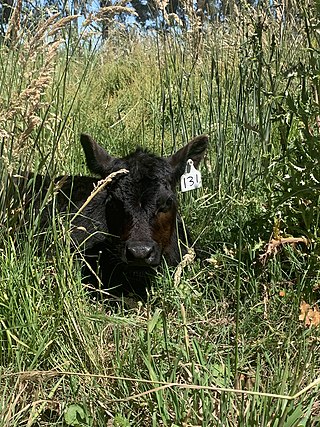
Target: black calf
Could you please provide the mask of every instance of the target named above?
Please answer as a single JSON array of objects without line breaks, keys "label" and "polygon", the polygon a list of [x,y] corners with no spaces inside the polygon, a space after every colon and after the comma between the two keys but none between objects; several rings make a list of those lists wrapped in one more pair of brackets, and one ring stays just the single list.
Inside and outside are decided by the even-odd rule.
[{"label": "black calf", "polygon": [[[123,158],[112,157],[88,135],[81,134],[81,143],[85,153],[87,164],[91,172],[98,175],[103,179],[123,168],[128,173],[120,173],[88,202],[89,198],[99,181],[97,178],[73,176],[57,179],[61,187],[56,197],[56,205],[60,212],[71,212],[72,238],[76,245],[83,249],[88,262],[98,272],[105,288],[121,285],[129,286],[138,294],[145,285],[144,277],[161,263],[163,256],[169,265],[176,265],[186,251],[185,245],[179,245],[179,240],[187,242],[177,211],[176,186],[185,169],[187,160],[191,158],[197,168],[207,148],[208,137],[204,135],[196,137],[185,146],[168,158],[159,157],[140,149]],[[42,187],[42,193],[49,185],[47,181],[36,176],[36,192]],[[44,214],[42,223],[46,221],[46,214]]]}]

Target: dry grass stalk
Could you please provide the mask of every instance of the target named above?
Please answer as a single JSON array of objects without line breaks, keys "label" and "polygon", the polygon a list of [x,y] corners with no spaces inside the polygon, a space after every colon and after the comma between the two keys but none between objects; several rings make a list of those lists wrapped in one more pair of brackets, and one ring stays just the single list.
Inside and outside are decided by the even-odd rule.
[{"label": "dry grass stalk", "polygon": [[107,185],[111,183],[114,178],[118,175],[123,174],[127,174],[129,171],[126,169],[120,169],[120,170],[113,172],[110,174],[105,178],[99,181],[97,185],[84,203],[75,214],[72,219],[73,222],[76,217],[77,217],[97,194],[104,189]]},{"label": "dry grass stalk", "polygon": [[99,12],[96,15],[96,20],[105,20],[106,18],[110,19],[116,15],[123,13],[129,14],[135,16],[137,16],[137,14],[133,8],[124,6],[116,5],[111,5],[113,6],[108,6],[100,8]]},{"label": "dry grass stalk", "polygon": [[189,248],[187,254],[185,254],[182,260],[179,264],[174,275],[174,286],[177,287],[180,283],[183,270],[189,265],[193,263],[195,259],[196,256],[195,251],[193,248]]},{"label": "dry grass stalk", "polygon": [[180,27],[187,30],[187,34],[189,43],[191,48],[190,50],[193,56],[193,60],[197,60],[202,47],[203,36],[202,32],[204,20],[204,2],[200,1],[195,3],[190,0],[185,0],[181,2],[184,13],[186,18],[184,22],[180,19],[178,15],[174,13],[167,13],[167,7],[170,1],[166,0],[156,0],[156,4],[157,8],[161,11],[163,18],[166,24],[171,27],[174,22]]},{"label": "dry grass stalk", "polygon": [[65,28],[68,24],[79,18],[82,15],[70,15],[65,17],[64,17],[53,23],[51,30],[48,32],[48,36],[51,37],[56,35],[60,30]]},{"label": "dry grass stalk", "polygon": [[17,42],[19,38],[18,39],[18,34],[20,30],[21,21],[20,21],[22,5],[22,0],[17,0],[17,4],[16,5],[13,9],[13,11],[10,18],[7,31],[5,37],[4,41],[6,45],[14,46]]},{"label": "dry grass stalk", "polygon": [[85,21],[84,20],[83,26],[88,26],[95,22],[102,22],[106,21],[109,23],[112,21],[113,17],[122,13],[128,14],[133,16],[137,16],[137,14],[134,9],[134,8],[126,6],[127,1],[121,0],[109,6],[101,7],[96,14],[90,13]]},{"label": "dry grass stalk", "polygon": [[306,238],[302,237],[297,238],[293,237],[282,238],[280,237],[276,239],[271,239],[266,246],[266,250],[265,251],[259,258],[260,261],[264,266],[266,262],[271,256],[275,256],[282,247],[287,244],[294,245],[298,243],[302,243],[306,245],[307,246],[309,242]]},{"label": "dry grass stalk", "polygon": [[156,0],[155,3],[157,8],[161,11],[164,21],[169,25],[170,25],[170,21],[169,14],[168,14],[166,9],[169,3],[169,1],[167,0]]},{"label": "dry grass stalk", "polygon": [[[14,140],[13,154],[16,155],[28,147],[27,141],[30,135],[43,121],[40,113],[47,108],[49,104],[42,100],[47,88],[51,86],[59,47],[62,41],[59,34],[60,30],[78,17],[77,15],[59,19],[60,14],[55,14],[39,24],[36,33],[31,36],[29,30],[25,30],[19,39],[22,46],[16,46],[16,55],[13,61],[19,64],[19,69],[15,80],[12,81],[12,76],[6,76],[8,86],[17,86],[17,89],[12,91],[7,102],[0,103],[0,137]],[[8,63],[11,59],[11,53],[4,50],[3,55],[8,55]],[[44,60],[39,67],[39,64],[42,58]],[[52,41],[53,36],[56,40]]]}]

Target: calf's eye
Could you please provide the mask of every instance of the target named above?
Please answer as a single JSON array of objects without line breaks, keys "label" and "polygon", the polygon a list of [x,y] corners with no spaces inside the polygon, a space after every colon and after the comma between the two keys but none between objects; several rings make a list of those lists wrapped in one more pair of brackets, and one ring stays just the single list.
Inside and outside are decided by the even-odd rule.
[{"label": "calf's eye", "polygon": [[165,200],[165,201],[161,203],[158,209],[159,214],[160,212],[165,213],[169,211],[173,207],[174,201],[172,197],[170,197]]}]

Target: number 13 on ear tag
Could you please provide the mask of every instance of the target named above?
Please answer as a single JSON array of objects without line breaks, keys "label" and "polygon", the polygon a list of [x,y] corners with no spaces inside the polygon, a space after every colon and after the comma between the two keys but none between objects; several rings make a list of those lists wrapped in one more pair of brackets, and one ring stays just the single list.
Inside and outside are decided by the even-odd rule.
[{"label": "number 13 on ear tag", "polygon": [[184,174],[181,177],[181,191],[184,192],[196,189],[201,187],[202,183],[201,177],[201,173],[195,168],[192,160],[188,159]]}]

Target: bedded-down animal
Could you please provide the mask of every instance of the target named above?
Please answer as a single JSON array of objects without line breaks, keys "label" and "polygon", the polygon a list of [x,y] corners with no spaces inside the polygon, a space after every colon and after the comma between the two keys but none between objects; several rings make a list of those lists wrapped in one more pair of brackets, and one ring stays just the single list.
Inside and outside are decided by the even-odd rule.
[{"label": "bedded-down animal", "polygon": [[[85,176],[69,176],[56,178],[55,184],[58,189],[55,193],[55,205],[58,212],[70,214],[71,236],[74,245],[81,249],[90,268],[86,268],[86,274],[94,270],[105,288],[114,294],[130,291],[142,295],[150,276],[160,264],[163,257],[170,266],[177,265],[186,252],[188,235],[181,222],[178,212],[176,193],[176,187],[185,169],[187,160],[191,158],[197,168],[205,153],[209,138],[205,135],[198,136],[170,157],[160,157],[139,148],[128,156],[121,158],[113,157],[87,134],[81,134],[81,142],[89,170],[100,178]],[[33,208],[38,210],[42,205],[41,222],[43,228],[48,220],[53,206],[49,203],[43,210],[43,202],[52,182],[48,179],[39,175],[29,175],[24,180],[24,188],[33,188],[32,199],[27,197],[27,203],[32,200]],[[126,170],[115,174],[110,182],[97,189],[100,180],[122,169]]]}]

